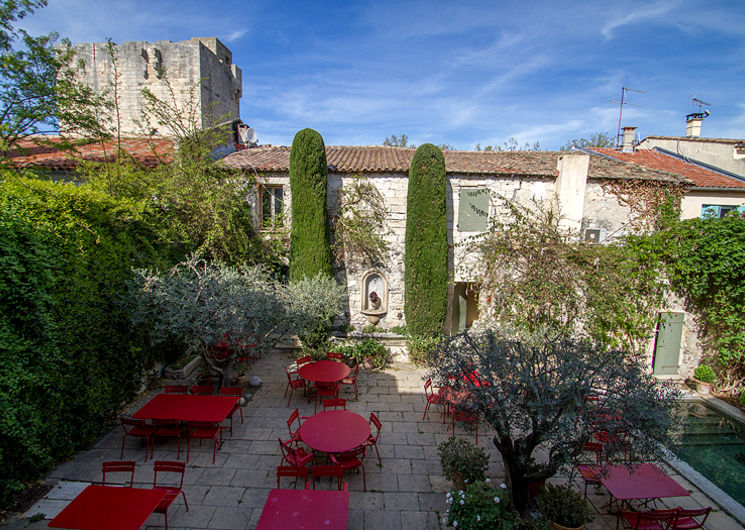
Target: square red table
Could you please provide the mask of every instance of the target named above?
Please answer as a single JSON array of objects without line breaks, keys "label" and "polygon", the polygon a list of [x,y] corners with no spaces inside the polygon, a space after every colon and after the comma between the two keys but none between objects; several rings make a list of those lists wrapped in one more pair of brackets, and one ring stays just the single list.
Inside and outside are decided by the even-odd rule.
[{"label": "square red table", "polygon": [[188,422],[203,422],[218,423],[224,421],[241,397],[235,396],[214,396],[171,394],[157,394],[149,402],[132,415],[134,419],[178,420]]},{"label": "square red table", "polygon": [[104,529],[115,530],[135,530],[141,527],[166,495],[166,489],[141,489],[137,488],[91,485],[86,488],[76,497],[53,519],[48,523],[48,527],[87,530],[97,530]]},{"label": "square red table", "polygon": [[349,503],[349,491],[301,490],[272,489],[266,502],[257,526],[257,530],[298,530],[302,529],[315,530],[322,528],[326,530],[345,530],[347,526]]},{"label": "square red table", "polygon": [[674,480],[667,475],[657,466],[653,464],[646,463],[635,466],[633,473],[626,466],[614,465],[606,466],[602,468],[594,468],[599,474],[601,482],[615,499],[621,501],[664,498],[668,497],[689,496],[690,492],[682,487]]}]

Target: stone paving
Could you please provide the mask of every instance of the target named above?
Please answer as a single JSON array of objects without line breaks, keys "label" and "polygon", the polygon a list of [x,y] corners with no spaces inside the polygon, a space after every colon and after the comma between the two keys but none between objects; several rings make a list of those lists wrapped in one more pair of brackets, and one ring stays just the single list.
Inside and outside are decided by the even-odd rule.
[{"label": "stone paving", "polygon": [[[432,407],[426,421],[422,421],[424,370],[408,363],[395,363],[381,371],[361,371],[358,382],[360,400],[356,403],[351,388],[344,388],[339,396],[348,398],[348,409],[368,417],[370,412],[376,412],[383,424],[378,446],[383,463],[379,468],[374,449],[366,457],[367,492],[363,492],[362,476],[354,473],[344,474],[351,493],[348,528],[361,530],[440,529],[439,517],[446,509],[445,494],[451,486],[442,476],[436,449],[450,435],[449,426],[442,423],[439,407]],[[169,529],[238,529],[255,528],[270,489],[276,486],[275,470],[281,459],[277,438],[288,438],[286,420],[296,406],[303,417],[313,415],[314,405],[306,403],[301,391],[295,391],[289,407],[283,395],[287,381],[283,367],[292,361],[285,353],[274,352],[255,364],[251,374],[259,376],[263,383],[243,410],[245,421],[242,425],[238,414],[234,418],[233,438],[226,440],[213,465],[211,443],[193,447],[184,480],[189,512],[179,498],[169,509]],[[47,519],[54,517],[86,483],[101,481],[100,462],[119,459],[121,430],[118,426],[70,461],[60,465],[49,474],[48,480],[58,482],[58,486],[22,518],[10,519],[5,528],[13,530],[22,528],[45,529],[48,521],[31,521],[33,513],[44,513]],[[690,498],[674,499],[674,504],[688,507],[714,505],[706,528],[727,530],[741,527],[681,476],[669,472],[681,485],[693,492]],[[135,486],[152,487],[152,461],[144,462],[144,450],[136,440],[128,438],[124,458],[137,460]],[[496,481],[502,481],[503,473],[500,457],[490,442],[487,427],[479,426],[479,445],[491,453],[488,475]],[[176,460],[176,441],[161,441],[155,447],[155,459]],[[616,526],[615,516],[599,513],[587,529],[610,529]],[[590,487],[588,494],[595,512],[608,502],[608,494]],[[123,412],[133,413],[159,390],[155,388]],[[164,528],[163,515],[154,514],[147,521],[146,528]],[[475,437],[458,426],[456,433],[473,441]]]}]

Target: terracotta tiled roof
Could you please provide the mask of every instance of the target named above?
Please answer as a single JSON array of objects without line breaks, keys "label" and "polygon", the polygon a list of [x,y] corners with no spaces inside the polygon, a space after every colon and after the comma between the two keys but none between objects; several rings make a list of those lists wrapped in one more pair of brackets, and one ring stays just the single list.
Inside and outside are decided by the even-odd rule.
[{"label": "terracotta tiled roof", "polygon": [[[518,176],[534,176],[554,178],[558,175],[557,167],[558,157],[568,153],[564,152],[535,151],[499,152],[495,151],[444,151],[447,172],[453,174],[508,174]],[[346,173],[407,173],[415,149],[381,146],[326,146],[327,161],[330,171]],[[223,159],[225,164],[235,169],[252,169],[263,172],[289,172],[290,146],[262,146],[233,153]],[[590,157],[589,178],[614,178],[656,180],[677,182],[681,179],[673,174],[597,157]]]},{"label": "terracotta tiled roof", "polygon": [[745,182],[679,159],[653,150],[642,149],[631,152],[625,153],[609,148],[592,148],[591,150],[625,162],[629,162],[653,169],[678,174],[691,180],[696,187],[715,188],[728,188],[745,189]]},{"label": "terracotta tiled roof", "polygon": [[[73,170],[81,160],[97,162],[112,161],[116,158],[116,148],[114,143],[105,143],[105,151],[99,143],[94,143],[78,146],[72,151],[62,150],[54,145],[61,142],[61,137],[51,136],[30,137],[21,141],[18,149],[11,150],[7,156],[9,164],[18,168],[33,167],[40,167],[51,170],[64,171]],[[146,138],[123,138],[121,142],[122,149],[143,166],[152,168],[164,162],[171,162],[173,153],[173,141],[163,138],[152,139]]]}]

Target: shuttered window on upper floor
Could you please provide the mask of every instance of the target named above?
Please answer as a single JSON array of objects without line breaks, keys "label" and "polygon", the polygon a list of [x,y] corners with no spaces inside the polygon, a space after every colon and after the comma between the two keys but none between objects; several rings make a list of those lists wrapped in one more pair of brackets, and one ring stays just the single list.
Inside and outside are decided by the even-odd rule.
[{"label": "shuttered window on upper floor", "polygon": [[485,188],[461,188],[459,194],[458,229],[460,231],[469,232],[484,231],[488,228],[489,206],[489,191]]}]

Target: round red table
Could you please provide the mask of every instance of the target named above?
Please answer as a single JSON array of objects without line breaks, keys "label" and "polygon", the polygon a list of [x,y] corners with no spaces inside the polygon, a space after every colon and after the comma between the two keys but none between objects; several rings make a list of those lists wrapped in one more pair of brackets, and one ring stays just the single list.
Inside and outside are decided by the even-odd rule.
[{"label": "round red table", "polygon": [[370,436],[370,427],[368,421],[363,417],[351,411],[337,410],[319,412],[304,421],[299,429],[299,437],[303,442],[314,450],[331,453],[337,453],[351,450],[363,444]]},{"label": "round red table", "polygon": [[327,383],[334,383],[343,379],[349,375],[352,370],[345,364],[337,361],[322,360],[306,364],[297,369],[300,377],[309,381]]}]

